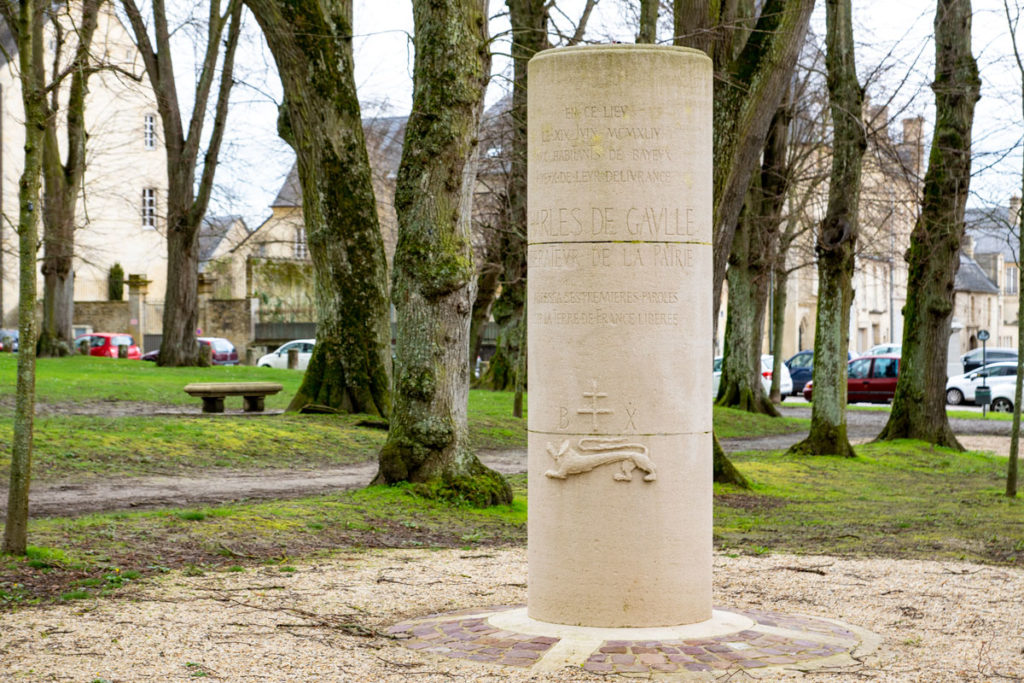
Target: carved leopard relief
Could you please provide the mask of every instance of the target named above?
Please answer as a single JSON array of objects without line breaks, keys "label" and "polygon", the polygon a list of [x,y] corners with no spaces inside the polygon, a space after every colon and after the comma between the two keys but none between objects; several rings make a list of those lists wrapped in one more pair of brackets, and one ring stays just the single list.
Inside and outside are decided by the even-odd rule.
[{"label": "carved leopard relief", "polygon": [[579,440],[576,447],[571,446],[569,440],[563,441],[557,450],[552,443],[547,443],[547,450],[555,462],[555,468],[544,473],[548,478],[565,479],[570,475],[585,473],[603,465],[619,463],[619,469],[612,477],[618,481],[631,481],[633,469],[639,469],[646,473],[642,480],[649,482],[656,480],[656,470],[645,445],[636,443],[625,443],[625,438],[610,438],[604,439],[584,438]]}]

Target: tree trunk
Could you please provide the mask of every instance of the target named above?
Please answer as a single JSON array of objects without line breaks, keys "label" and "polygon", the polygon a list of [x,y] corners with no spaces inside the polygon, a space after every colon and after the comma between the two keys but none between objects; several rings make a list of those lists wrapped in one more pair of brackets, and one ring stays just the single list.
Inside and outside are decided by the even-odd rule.
[{"label": "tree trunk", "polygon": [[172,367],[201,365],[198,340],[198,305],[199,223],[190,221],[184,211],[172,209],[167,218],[167,248],[168,258],[165,303],[162,320],[162,338],[157,364]]},{"label": "tree trunk", "polygon": [[[708,0],[674,0],[674,44],[704,50],[712,57],[716,75],[714,90],[714,155],[713,296],[713,329],[716,336],[725,267],[746,191],[764,145],[771,119],[783,96],[806,32],[815,0],[766,0],[753,33],[735,31],[737,3],[713,3]],[[718,463],[729,462],[722,451],[715,449],[715,481],[720,481]],[[741,50],[736,43],[741,37],[744,43]]]},{"label": "tree trunk", "polygon": [[[1015,386],[1013,419],[1011,433],[1011,445],[1008,462],[1005,495],[1009,497],[1016,497],[1018,486],[1018,469],[1021,414],[1021,404],[1024,392],[1024,336],[1020,330],[1020,322],[1024,320],[1024,295],[1018,294],[1017,318],[1018,324],[1018,354]],[[1024,264],[1024,238],[1021,234],[1021,229],[1024,224],[1024,212],[1018,210],[1017,217],[1010,216],[1011,225],[1016,218],[1018,230],[1018,264]],[[1024,268],[1018,267],[1018,293],[1024,293]],[[1022,80],[1022,86],[1024,86],[1024,65],[1017,54]],[[1017,53],[1016,42],[1014,48]]]},{"label": "tree trunk", "polygon": [[35,305],[37,292],[36,277],[36,263],[42,146],[46,115],[46,105],[43,60],[43,8],[36,5],[35,0],[20,0],[16,14],[12,4],[4,3],[2,9],[3,18],[16,37],[25,122],[24,167],[19,183],[19,335],[20,339],[17,363],[16,394],[8,500],[3,547],[5,553],[24,555],[26,551],[35,403],[36,330]]},{"label": "tree trunk", "polygon": [[711,3],[706,0],[675,0],[675,26],[676,44],[704,49],[713,58],[716,75],[714,91],[714,216],[713,249],[714,253],[713,310],[716,331],[723,283],[732,241],[749,184],[760,157],[772,118],[784,95],[806,33],[815,0],[766,0],[752,32],[738,30],[742,17],[736,16],[736,8],[743,3]]},{"label": "tree trunk", "polygon": [[[1018,307],[1017,313],[1018,329],[1018,360],[1015,387],[1014,410],[1011,439],[1011,446],[1008,464],[1005,495],[1009,497],[1016,497],[1018,486],[1018,467],[1021,412],[1022,390],[1024,383],[1024,336],[1019,329],[1024,318],[1024,268],[1019,268],[1024,262],[1024,209],[1018,206],[1016,215],[1008,216],[1012,227],[1016,223],[1018,242],[1018,274],[1019,278],[1018,293]],[[1016,37],[1016,30],[1019,24],[1020,14],[1019,5],[1015,16],[1011,16],[1009,1],[1004,0],[1004,8],[1011,37],[1015,60],[1021,81],[1021,91],[1024,96],[1024,61]],[[1024,172],[1022,172],[1022,196],[1024,196]],[[1022,97],[1022,114],[1024,114],[1024,97]]]},{"label": "tree trunk", "polygon": [[832,167],[827,211],[817,238],[819,292],[817,309],[814,362],[814,390],[811,427],[809,437],[790,448],[791,452],[804,454],[853,456],[846,429],[847,371],[850,311],[853,299],[852,281],[856,241],[859,227],[858,208],[861,184],[862,159],[867,143],[862,117],[864,93],[857,79],[854,55],[851,0],[826,0],[826,63],[830,107],[833,123]]},{"label": "tree trunk", "polygon": [[[84,174],[86,160],[85,101],[88,77],[91,73],[90,54],[93,35],[97,25],[100,0],[85,0],[81,5],[81,15],[75,23],[75,55],[71,68],[71,83],[67,91],[66,116],[66,162],[62,161],[57,129],[58,114],[64,89],[57,83],[51,91],[44,135],[42,164],[44,181],[43,234],[44,253],[42,269],[44,277],[43,317],[38,344],[39,356],[61,356],[70,354],[73,341],[74,276],[73,269],[75,212]],[[59,22],[64,12],[68,11],[66,6],[50,18],[57,40],[58,57],[65,35]]]},{"label": "tree trunk", "polygon": [[[178,99],[165,0],[152,0],[152,34],[134,0],[121,0],[148,77],[156,96],[157,108],[161,118],[168,171],[166,226],[168,246],[167,285],[165,289],[162,338],[158,364],[162,366],[194,366],[203,363],[196,338],[198,319],[198,236],[201,223],[208,207],[228,113],[228,102],[233,82],[234,57],[240,33],[242,0],[229,0],[224,14],[220,13],[220,0],[210,0],[203,51],[191,114],[186,129]],[[203,159],[201,177],[196,178],[201,140],[205,138],[204,123],[215,77],[219,72],[220,80],[213,107],[214,119]],[[218,67],[221,39],[227,26],[223,57]]]},{"label": "tree trunk", "polygon": [[501,269],[495,265],[495,254],[488,249],[485,253],[484,262],[477,275],[476,294],[471,314],[469,368],[471,378],[475,376],[477,360],[481,356],[481,352],[484,330],[490,318],[492,310],[498,291]]},{"label": "tree trunk", "polygon": [[749,203],[742,216],[733,243],[727,275],[729,284],[729,303],[721,377],[716,405],[736,408],[750,412],[779,416],[777,410],[764,394],[761,378],[760,345],[764,312],[762,293],[768,272],[758,250],[760,242],[759,227],[760,187],[751,188]]},{"label": "tree trunk", "polygon": [[660,4],[660,0],[640,0],[640,21],[639,32],[636,41],[639,44],[653,44],[657,42],[657,26]]},{"label": "tree trunk", "polygon": [[494,307],[494,317],[500,329],[495,351],[482,384],[494,390],[506,390],[517,386],[517,371],[522,364],[519,357],[527,351],[520,343],[523,334],[526,287],[527,165],[526,161],[528,72],[527,63],[534,55],[550,46],[547,39],[548,23],[548,11],[543,0],[506,0],[512,29],[513,84],[512,107],[509,114],[511,123],[510,170],[508,180],[509,217],[504,235],[501,293]]},{"label": "tree trunk", "polygon": [[409,120],[396,187],[395,205],[399,226],[392,295],[398,318],[396,357],[395,402],[387,440],[379,455],[379,470],[374,483],[422,482],[437,495],[483,505],[511,502],[511,489],[501,475],[483,466],[469,447],[466,417],[468,393],[468,337],[474,278],[470,232],[471,199],[475,181],[475,146],[489,68],[486,0],[413,0],[415,56],[413,106]]},{"label": "tree trunk", "polygon": [[732,484],[746,489],[750,489],[750,484],[726,456],[717,437],[713,435],[713,481],[717,483]]},{"label": "tree trunk", "polygon": [[946,366],[953,304],[955,275],[959,267],[959,250],[964,231],[964,211],[969,191],[971,160],[971,133],[975,104],[979,98],[980,82],[976,63],[971,53],[971,4],[969,0],[938,0],[935,22],[936,76],[932,86],[936,100],[936,123],[924,185],[922,210],[912,233],[908,253],[908,294],[904,312],[904,329],[899,377],[889,419],[878,439],[916,438],[938,445],[961,449],[948,422],[945,401]]},{"label": "tree trunk", "polygon": [[[774,290],[771,309],[773,337],[772,342],[773,366],[773,378],[769,398],[774,403],[780,403],[784,398],[781,394],[780,376],[781,368],[784,363],[782,359],[785,328],[785,317],[787,300],[788,273],[784,262],[780,263],[777,261],[774,270],[773,286]],[[780,250],[777,259],[785,259],[785,254]]]},{"label": "tree trunk", "polygon": [[727,275],[729,283],[729,303],[721,381],[716,404],[779,417],[775,404],[765,396],[762,383],[761,348],[773,266],[777,254],[779,230],[787,185],[786,168],[788,116],[785,103],[775,112],[765,146],[760,174],[754,177],[733,243]]},{"label": "tree trunk", "polygon": [[[766,313],[772,317],[770,344],[773,360],[769,400],[774,404],[780,403],[782,398],[780,393],[781,344],[785,310],[785,291],[781,294],[782,308],[778,308],[777,301],[780,297],[777,271],[785,269],[785,256],[781,250],[781,226],[785,200],[790,188],[791,171],[790,167],[788,130],[792,116],[792,100],[791,89],[787,89],[787,93],[773,117],[763,155],[761,177],[761,197],[764,244],[764,294],[759,303],[766,309],[771,301],[771,310]],[[786,283],[783,277],[782,287]]]},{"label": "tree trunk", "polygon": [[386,256],[380,228],[355,83],[352,47],[352,1],[340,0],[282,3],[271,0],[246,0],[264,31],[278,67],[285,93],[279,121],[280,134],[296,151],[299,176],[303,191],[303,216],[314,274],[318,323],[316,345],[301,385],[288,410],[299,410],[311,404],[387,417],[391,414],[391,347]]}]

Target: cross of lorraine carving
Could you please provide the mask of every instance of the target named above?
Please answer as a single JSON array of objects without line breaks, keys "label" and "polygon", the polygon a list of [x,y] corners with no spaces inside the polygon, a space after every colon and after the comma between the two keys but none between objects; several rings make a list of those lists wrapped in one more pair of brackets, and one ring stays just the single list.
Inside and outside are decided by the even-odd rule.
[{"label": "cross of lorraine carving", "polygon": [[590,407],[586,408],[581,408],[577,410],[577,414],[587,414],[591,415],[593,431],[596,433],[599,429],[598,420],[598,415],[613,414],[614,410],[606,408],[598,408],[598,399],[606,398],[608,394],[604,392],[598,392],[598,383],[595,378],[592,382],[592,390],[588,392],[583,392],[583,397],[590,400]]}]

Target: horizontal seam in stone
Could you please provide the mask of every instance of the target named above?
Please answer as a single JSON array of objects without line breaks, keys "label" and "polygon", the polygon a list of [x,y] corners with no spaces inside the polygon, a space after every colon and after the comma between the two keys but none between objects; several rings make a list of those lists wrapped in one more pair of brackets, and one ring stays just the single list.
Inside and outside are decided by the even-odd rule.
[{"label": "horizontal seam in stone", "polygon": [[556,245],[573,244],[652,244],[685,245],[712,246],[711,243],[700,241],[678,241],[632,240],[569,240],[565,241],[528,241],[528,246]]},{"label": "horizontal seam in stone", "polygon": [[661,436],[684,436],[691,435],[712,434],[711,430],[702,431],[680,432],[635,433],[605,433],[583,432],[552,432],[548,431],[527,429],[527,433],[534,434],[540,434],[554,436],[564,436],[568,437],[577,436],[583,436],[613,438],[620,438],[648,437]]}]

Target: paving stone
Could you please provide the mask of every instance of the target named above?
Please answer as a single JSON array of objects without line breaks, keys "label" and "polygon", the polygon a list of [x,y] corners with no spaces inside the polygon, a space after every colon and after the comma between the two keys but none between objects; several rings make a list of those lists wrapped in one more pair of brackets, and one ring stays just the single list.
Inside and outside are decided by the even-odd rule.
[{"label": "paving stone", "polygon": [[[735,671],[813,662],[851,649],[860,642],[849,630],[821,620],[773,614],[761,611],[736,612],[756,620],[760,624],[774,623],[785,629],[811,634],[820,633],[844,642],[825,643],[807,638],[768,634],[752,628],[709,638],[674,639],[662,641],[646,640],[611,640],[601,643],[583,664],[583,669],[598,674],[619,673],[662,674],[680,671]],[[491,626],[478,610],[465,610],[460,612],[411,620],[388,627],[388,632],[399,637],[401,645],[411,650],[494,665],[524,667],[531,667],[561,639],[553,636],[540,636],[509,631]]]}]

